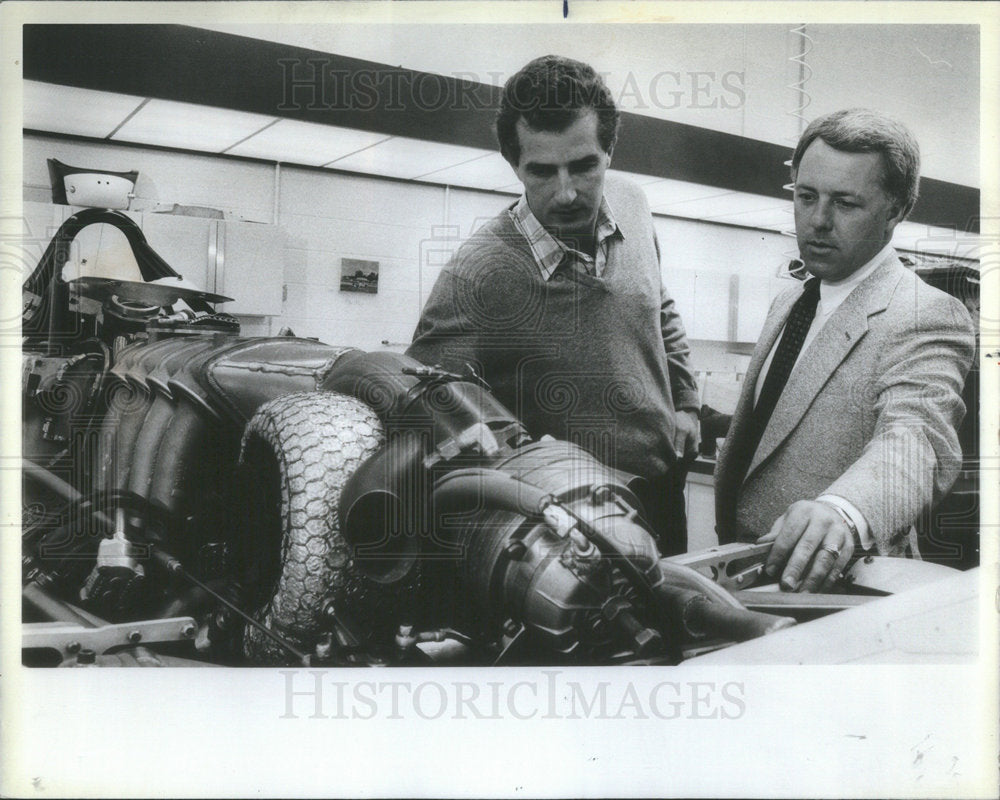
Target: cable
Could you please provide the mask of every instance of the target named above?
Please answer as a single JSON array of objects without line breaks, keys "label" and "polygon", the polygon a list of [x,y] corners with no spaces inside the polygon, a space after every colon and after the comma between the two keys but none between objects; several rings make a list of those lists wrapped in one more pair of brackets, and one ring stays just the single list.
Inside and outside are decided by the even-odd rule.
[{"label": "cable", "polygon": [[312,664],[310,656],[301,652],[286,640],[247,614],[223,596],[196,578],[187,571],[179,560],[165,552],[150,545],[153,557],[159,562],[169,574],[177,575],[198,587],[223,604],[247,623],[251,625],[273,640],[280,646],[296,657],[302,666],[308,667]]}]

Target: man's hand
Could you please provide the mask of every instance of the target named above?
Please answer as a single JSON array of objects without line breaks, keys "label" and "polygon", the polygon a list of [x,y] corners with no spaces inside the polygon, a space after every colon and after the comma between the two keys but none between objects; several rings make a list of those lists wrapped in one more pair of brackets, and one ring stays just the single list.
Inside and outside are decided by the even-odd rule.
[{"label": "man's hand", "polygon": [[814,501],[799,501],[792,504],[782,516],[777,519],[769,532],[758,539],[758,543],[774,542],[764,569],[772,578],[780,573],[780,585],[783,590],[812,592],[829,590],[847,566],[854,551],[854,540],[849,528],[836,510],[825,503]]},{"label": "man's hand", "polygon": [[673,445],[679,459],[683,461],[692,461],[697,457],[700,440],[700,422],[697,412],[693,410],[680,410],[675,413],[675,428]]}]

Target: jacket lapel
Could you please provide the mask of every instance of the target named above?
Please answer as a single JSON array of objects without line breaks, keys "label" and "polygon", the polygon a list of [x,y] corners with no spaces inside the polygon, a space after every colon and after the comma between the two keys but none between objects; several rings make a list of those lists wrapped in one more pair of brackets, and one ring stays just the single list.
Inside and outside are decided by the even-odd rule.
[{"label": "jacket lapel", "polygon": [[[727,438],[727,445],[731,447],[733,442],[741,442],[754,405],[754,389],[764,362],[782,329],[793,305],[801,292],[801,286],[798,292],[789,290],[779,295],[766,319],[743,380],[743,387],[734,412]],[[732,459],[720,458],[716,478],[716,496],[729,496],[728,484],[742,479],[744,475],[735,475],[730,467]]]},{"label": "jacket lapel", "polygon": [[[799,424],[820,391],[847,356],[868,331],[868,318],[886,308],[904,268],[893,252],[844,301],[809,345],[790,376],[774,410],[747,473],[748,477],[783,442]],[[784,312],[780,320],[783,325],[788,312]],[[769,345],[762,348],[765,356],[770,349]]]}]

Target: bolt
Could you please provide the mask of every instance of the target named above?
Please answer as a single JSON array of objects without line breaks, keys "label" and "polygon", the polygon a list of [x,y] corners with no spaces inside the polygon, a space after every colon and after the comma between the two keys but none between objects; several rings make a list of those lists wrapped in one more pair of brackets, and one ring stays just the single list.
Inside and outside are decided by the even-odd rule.
[{"label": "bolt", "polygon": [[183,626],[181,630],[181,635],[186,638],[189,638],[195,635],[196,629],[196,625],[189,623]]},{"label": "bolt", "polygon": [[661,635],[655,630],[648,628],[643,628],[634,635],[633,640],[636,647],[636,651],[638,655],[643,656],[660,647],[662,640]]},{"label": "bolt", "polygon": [[66,647],[66,651],[70,654],[75,654],[80,651],[81,647],[81,643],[77,641],[73,641],[68,643]]},{"label": "bolt", "polygon": [[614,493],[608,486],[598,486],[592,490],[590,500],[593,505],[599,505],[603,503],[609,502],[614,498]]},{"label": "bolt", "polygon": [[402,650],[407,650],[416,645],[419,639],[413,634],[414,628],[412,625],[400,624],[395,637],[395,642],[398,648]]},{"label": "bolt", "polygon": [[332,653],[333,646],[331,634],[327,633],[323,637],[315,646],[315,654],[317,659],[322,660],[328,660]]},{"label": "bolt", "polygon": [[519,540],[516,540],[509,543],[505,548],[505,552],[511,560],[519,561],[519,560],[523,559],[527,552],[527,547],[523,541]]},{"label": "bolt", "polygon": [[137,644],[142,638],[141,632],[137,630],[133,630],[128,633],[127,638],[129,642],[133,644]]},{"label": "bolt", "polygon": [[596,548],[592,541],[585,536],[578,528],[573,528],[569,533],[569,537],[577,553],[581,555],[589,555],[595,552]]}]

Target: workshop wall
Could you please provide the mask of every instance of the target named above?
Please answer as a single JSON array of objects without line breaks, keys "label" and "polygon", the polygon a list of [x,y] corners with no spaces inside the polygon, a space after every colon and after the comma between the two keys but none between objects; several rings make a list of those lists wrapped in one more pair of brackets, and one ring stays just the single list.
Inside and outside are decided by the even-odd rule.
[{"label": "workshop wall", "polygon": [[[281,233],[283,262],[272,266],[282,271],[281,315],[240,317],[247,335],[268,335],[288,326],[298,335],[368,349],[389,348],[401,350],[409,341],[427,294],[448,257],[473,230],[514,200],[512,195],[461,189],[195,154],[31,134],[24,138],[24,199],[35,207],[51,201],[46,159],[55,158],[70,164],[119,171],[140,170],[132,209],[139,212],[162,210],[174,204],[218,209],[227,219],[277,226]],[[740,280],[757,285],[757,315],[763,316],[776,272],[794,253],[794,241],[770,232],[667,217],[656,217],[665,280],[697,344],[699,356],[708,368],[738,369],[746,358],[728,354],[725,344],[735,330],[732,318],[735,301],[749,297]],[[378,293],[340,291],[341,261],[344,257],[379,262]],[[177,272],[190,272],[186,264],[174,263]],[[155,235],[149,233],[150,244],[157,249]]]}]

